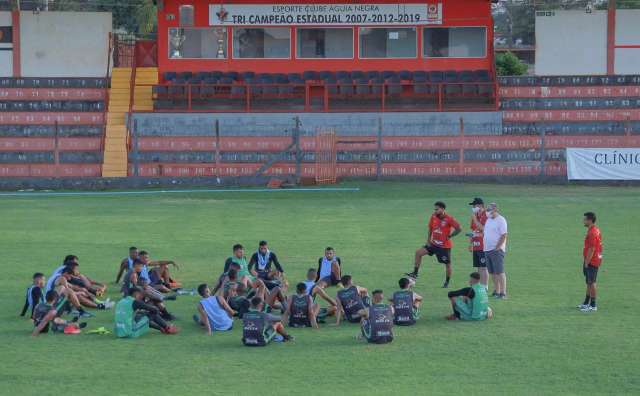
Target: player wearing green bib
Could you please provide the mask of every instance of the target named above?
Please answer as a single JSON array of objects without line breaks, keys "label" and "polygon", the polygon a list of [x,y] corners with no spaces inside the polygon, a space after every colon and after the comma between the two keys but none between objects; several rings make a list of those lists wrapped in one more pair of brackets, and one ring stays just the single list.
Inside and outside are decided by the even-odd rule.
[{"label": "player wearing green bib", "polygon": [[488,295],[485,287],[480,282],[480,275],[478,272],[470,273],[469,287],[447,293],[451,302],[453,310],[453,314],[447,317],[448,320],[458,320],[478,321],[492,318],[493,314],[492,310],[488,305]]}]

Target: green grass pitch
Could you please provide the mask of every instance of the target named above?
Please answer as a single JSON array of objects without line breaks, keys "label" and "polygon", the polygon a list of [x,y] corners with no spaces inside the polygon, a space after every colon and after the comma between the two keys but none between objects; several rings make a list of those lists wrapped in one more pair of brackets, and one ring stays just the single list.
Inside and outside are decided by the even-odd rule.
[{"label": "green grass pitch", "polygon": [[[640,334],[638,241],[640,237],[640,188],[383,183],[358,183],[361,192],[305,193],[198,193],[132,196],[0,197],[2,270],[0,293],[0,355],[2,359],[0,395],[86,394],[99,395],[223,394],[284,395],[535,394],[640,394]],[[138,340],[119,340],[112,336],[76,335],[45,335],[33,339],[29,321],[18,317],[31,276],[37,270],[49,275],[67,253],[79,255],[82,271],[110,285],[109,296],[116,297],[119,288],[113,285],[117,267],[131,244],[150,251],[152,258],[175,259],[182,267],[173,275],[189,287],[214,281],[236,241],[245,244],[249,254],[263,238],[279,256],[292,284],[302,279],[307,268],[314,267],[325,246],[334,246],[343,260],[344,273],[353,274],[355,282],[371,289],[382,288],[388,296],[396,289],[398,277],[412,267],[413,253],[425,240],[427,220],[435,200],[445,200],[449,211],[468,230],[470,212],[468,202],[475,196],[498,202],[509,223],[509,244],[506,259],[510,300],[491,302],[496,318],[482,323],[446,322],[450,308],[442,286],[443,268],[426,256],[417,289],[426,299],[417,326],[395,329],[395,341],[387,345],[368,345],[354,339],[359,327],[351,325],[292,330],[296,342],[252,349],[241,346],[241,327],[237,322],[232,332],[207,336],[191,320],[198,298],[184,295],[168,306],[179,318],[180,335],[166,336],[153,331]],[[584,315],[574,307],[584,298],[584,284],[580,266],[583,239],[582,212],[595,210],[604,240],[604,261],[599,277],[599,312]],[[463,287],[472,268],[465,236],[454,239],[452,288]],[[112,326],[113,312],[98,312],[88,327]]]}]

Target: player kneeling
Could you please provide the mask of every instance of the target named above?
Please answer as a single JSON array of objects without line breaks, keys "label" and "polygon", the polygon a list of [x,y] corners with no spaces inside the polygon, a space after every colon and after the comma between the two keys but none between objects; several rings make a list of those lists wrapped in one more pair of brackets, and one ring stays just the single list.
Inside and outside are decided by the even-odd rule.
[{"label": "player kneeling", "polygon": [[372,304],[367,308],[361,310],[360,314],[362,318],[361,325],[362,336],[370,343],[383,344],[393,341],[393,331],[392,333],[393,324],[394,310],[392,306],[383,303],[384,297],[382,290],[375,290],[372,294]]},{"label": "player kneeling", "polygon": [[489,319],[493,318],[493,313],[491,309],[488,305],[488,296],[486,288],[480,282],[480,275],[477,271],[470,274],[469,284],[471,286],[447,293],[451,302],[454,313],[445,318],[449,320],[470,320],[477,321]]},{"label": "player kneeling", "polygon": [[293,340],[293,337],[286,333],[280,317],[263,312],[264,305],[262,297],[254,297],[251,301],[251,307],[249,311],[243,315],[243,334],[242,341],[245,346],[266,346],[277,334],[281,336],[284,342]]},{"label": "player kneeling", "polygon": [[423,298],[412,290],[411,289],[414,283],[408,278],[401,278],[399,281],[400,290],[394,293],[391,300],[394,310],[394,324],[396,325],[407,326],[414,325],[419,318],[420,308]]}]

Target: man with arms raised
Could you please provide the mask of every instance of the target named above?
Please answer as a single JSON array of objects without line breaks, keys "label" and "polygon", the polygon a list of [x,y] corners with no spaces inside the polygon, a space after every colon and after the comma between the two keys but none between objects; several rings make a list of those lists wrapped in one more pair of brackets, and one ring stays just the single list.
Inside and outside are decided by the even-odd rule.
[{"label": "man with arms raised", "polygon": [[345,275],[341,278],[341,282],[344,288],[338,291],[336,300],[337,302],[336,326],[340,325],[343,315],[350,323],[360,323],[362,315],[361,317],[362,310],[369,306],[369,299],[367,289],[353,284],[351,275]]},{"label": "man with arms raised", "polygon": [[340,257],[335,256],[335,250],[331,247],[326,247],[324,256],[319,259],[316,280],[317,286],[324,289],[329,286],[337,286],[340,282],[341,276],[341,261]]},{"label": "man with arms raised", "polygon": [[423,256],[427,255],[431,256],[435,255],[438,262],[445,265],[446,278],[442,287],[446,289],[449,285],[450,279],[452,275],[451,252],[452,245],[451,238],[455,236],[461,232],[461,228],[458,222],[451,216],[446,213],[446,203],[439,201],[434,204],[434,212],[429,221],[428,226],[428,236],[426,244],[415,252],[414,271],[406,274],[413,279],[417,279]]},{"label": "man with arms raised", "polygon": [[507,234],[507,222],[505,218],[499,214],[498,206],[494,203],[490,203],[487,209],[487,220],[483,229],[483,248],[485,255],[488,271],[492,277],[495,289],[492,295],[499,299],[505,299],[507,296],[507,283],[504,265],[504,259],[506,250]]},{"label": "man with arms raised", "polygon": [[596,283],[598,271],[602,261],[602,243],[601,234],[599,228],[595,225],[596,221],[596,215],[592,212],[585,212],[583,220],[584,226],[587,227],[587,231],[584,242],[582,266],[584,276],[587,285],[585,299],[583,303],[577,307],[583,312],[590,312],[597,311],[596,298]]}]

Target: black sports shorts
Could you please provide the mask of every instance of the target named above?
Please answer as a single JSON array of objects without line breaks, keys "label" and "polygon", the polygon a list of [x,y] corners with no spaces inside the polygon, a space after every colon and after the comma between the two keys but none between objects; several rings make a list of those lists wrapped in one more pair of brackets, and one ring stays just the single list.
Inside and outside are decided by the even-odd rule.
[{"label": "black sports shorts", "polygon": [[424,246],[429,256],[435,256],[438,262],[444,264],[448,264],[451,262],[450,258],[451,248],[443,248],[431,245],[426,245]]}]

